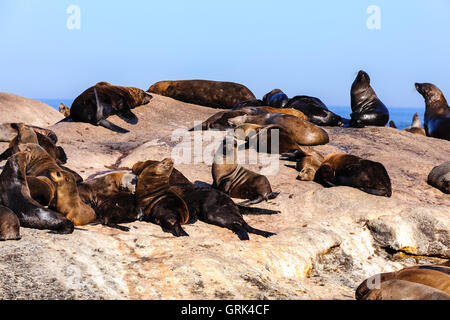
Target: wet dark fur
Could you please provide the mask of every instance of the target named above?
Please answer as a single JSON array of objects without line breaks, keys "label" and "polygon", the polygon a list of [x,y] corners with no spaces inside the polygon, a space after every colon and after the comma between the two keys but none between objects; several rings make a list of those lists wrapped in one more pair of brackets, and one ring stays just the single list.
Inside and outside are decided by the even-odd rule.
[{"label": "wet dark fur", "polygon": [[288,103],[289,99],[286,94],[279,89],[274,89],[268,93],[264,95],[263,100],[264,104],[268,105],[275,108],[285,108],[287,103]]},{"label": "wet dark fur", "polygon": [[314,97],[300,95],[292,98],[286,103],[285,108],[293,108],[298,110],[304,113],[308,117],[310,122],[320,126],[343,126],[344,124],[342,118],[334,113],[328,110],[325,104],[319,99]]}]

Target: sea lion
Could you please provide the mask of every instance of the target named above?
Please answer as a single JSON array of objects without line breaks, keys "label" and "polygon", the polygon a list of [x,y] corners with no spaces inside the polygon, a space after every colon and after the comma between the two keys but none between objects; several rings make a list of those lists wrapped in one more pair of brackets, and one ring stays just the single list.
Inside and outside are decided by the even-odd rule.
[{"label": "sea lion", "polygon": [[71,116],[70,115],[70,111],[69,107],[67,107],[64,103],[60,103],[59,106],[59,112],[63,114],[64,116],[65,117]]},{"label": "sea lion", "polygon": [[389,111],[377,96],[370,84],[370,78],[368,74],[361,70],[358,74],[351,87],[351,107],[352,111],[351,115],[350,126],[358,128],[366,126],[385,126],[389,120]]},{"label": "sea lion", "polygon": [[136,200],[136,208],[142,220],[151,222],[160,225],[164,231],[172,233],[175,236],[189,236],[180,225],[189,223],[189,212],[186,203],[170,188],[169,181],[170,176],[173,170],[173,161],[167,158],[157,163],[138,163],[133,166],[132,170],[138,177],[135,196]]},{"label": "sea lion", "polygon": [[368,160],[352,155],[343,153],[333,153],[326,156],[324,160],[314,176],[314,181],[318,182],[326,187],[331,187],[339,185],[353,187],[373,195],[390,197],[392,195],[390,178],[385,168],[381,163]]},{"label": "sea lion", "polygon": [[421,124],[418,113],[416,112],[413,116],[412,122],[411,126],[404,129],[406,131],[414,134],[418,134],[426,136],[426,133],[424,129],[422,127],[421,129]]},{"label": "sea lion", "polygon": [[125,133],[129,131],[111,123],[106,118],[112,115],[117,115],[129,123],[135,124],[138,120],[136,116],[130,110],[138,106],[148,104],[153,96],[138,88],[112,85],[106,82],[99,82],[94,86],[89,88],[79,95],[74,101],[70,109],[70,115],[59,122],[67,121],[84,122],[102,126],[116,132]]},{"label": "sea lion", "polygon": [[73,232],[74,226],[72,222],[61,214],[50,209],[45,208],[37,202],[31,197],[26,178],[26,171],[31,157],[30,152],[20,152],[9,157],[0,176],[0,195],[2,204],[12,210],[18,217],[22,227],[41,229],[48,229],[56,232],[65,234]]},{"label": "sea lion", "polygon": [[427,180],[428,184],[429,184],[437,188],[443,192],[447,194],[450,194],[450,161],[449,161],[433,168],[429,174]]},{"label": "sea lion", "polygon": [[396,272],[382,273],[363,281],[358,287],[355,292],[355,297],[359,300],[370,294],[370,291],[377,289],[381,289],[374,286],[381,283],[391,280],[401,280],[421,284],[441,291],[449,295],[450,295],[450,276],[447,269],[450,269],[450,268],[440,265],[424,265],[422,266],[416,266],[405,268]]},{"label": "sea lion", "polygon": [[[257,208],[245,207],[236,205],[230,197],[220,190],[208,187],[198,187],[187,179],[181,172],[174,168],[170,176],[169,181],[171,189],[183,199],[188,207],[190,220],[193,222],[197,219],[209,224],[216,225],[230,230],[237,234],[240,240],[249,240],[248,233],[253,233],[265,237],[269,237],[276,234],[275,233],[259,230],[248,225],[243,218],[241,214],[262,214],[266,215],[277,214],[277,211]],[[148,164],[154,164],[159,162],[157,161],[150,160],[135,164],[136,168],[144,167]]]},{"label": "sea lion", "polygon": [[316,173],[322,164],[324,160],[323,155],[309,147],[301,147],[293,152],[283,153],[281,155],[283,160],[295,161],[296,163],[295,169],[299,172],[297,179],[303,181],[313,181]]},{"label": "sea lion", "polygon": [[244,206],[255,204],[275,198],[280,194],[272,191],[269,180],[263,175],[258,174],[241,166],[237,162],[237,157],[236,142],[229,139],[224,139],[215,156],[212,166],[213,188],[219,189],[233,198],[246,199],[249,200],[238,204]]},{"label": "sea lion", "polygon": [[289,99],[285,93],[279,89],[273,89],[273,90],[269,92],[263,96],[263,102],[268,105],[275,108],[284,108],[287,103]]},{"label": "sea lion", "polygon": [[235,110],[239,110],[245,112],[245,114],[250,115],[258,115],[270,113],[279,113],[292,115],[304,120],[308,121],[309,119],[305,114],[300,111],[297,110],[292,108],[277,108],[266,106],[246,106],[248,107],[234,108],[232,109]]},{"label": "sea lion", "polygon": [[310,122],[320,126],[344,126],[344,120],[338,115],[329,110],[323,102],[319,99],[314,97],[300,95],[294,97],[287,102],[284,107],[287,108],[293,108],[302,112],[308,117]]},{"label": "sea lion", "polygon": [[6,207],[0,205],[0,241],[13,240],[21,240],[20,231],[20,222],[18,218],[13,211]]},{"label": "sea lion", "polygon": [[450,140],[450,108],[441,90],[436,86],[430,83],[416,83],[415,86],[416,90],[423,96],[426,106],[424,118],[424,128],[428,136],[448,140]]},{"label": "sea lion", "polygon": [[256,99],[253,93],[246,87],[244,85],[232,82],[226,82],[206,80],[180,80],[176,81],[160,81],[152,85],[147,91],[153,93],[169,97],[180,101],[215,108],[230,109],[241,101],[252,100]]},{"label": "sea lion", "polygon": [[321,128],[318,127],[310,122],[288,114],[274,113],[267,113],[269,114],[255,115],[243,115],[228,120],[229,123],[235,127],[245,123],[248,123],[262,125],[279,125],[297,144],[305,146],[318,145],[329,143],[329,138],[327,132]]},{"label": "sea lion", "polygon": [[81,225],[85,221],[91,218],[94,214],[94,210],[83,202],[81,200],[77,188],[75,178],[72,173],[66,171],[59,167],[55,161],[43,148],[36,144],[21,144],[18,149],[22,152],[26,152],[28,160],[26,170],[27,177],[46,177],[51,181],[55,189],[54,197],[49,206],[64,215],[76,225]]},{"label": "sea lion", "polygon": [[36,131],[32,128],[21,123],[14,123],[10,126],[16,130],[17,130],[17,135],[10,141],[9,148],[3,152],[0,156],[0,161],[4,160],[13,154],[18,152],[18,144],[33,143],[38,144],[45,149],[50,156],[55,159],[58,163],[63,164],[67,162],[67,156],[63,148],[59,146],[56,146],[54,141],[49,137],[40,133],[39,131]]}]

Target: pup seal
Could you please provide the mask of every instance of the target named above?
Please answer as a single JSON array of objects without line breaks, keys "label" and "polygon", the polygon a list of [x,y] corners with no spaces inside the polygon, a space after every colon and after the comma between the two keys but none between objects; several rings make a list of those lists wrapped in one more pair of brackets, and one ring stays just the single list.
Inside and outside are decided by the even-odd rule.
[{"label": "pup seal", "polygon": [[154,84],[147,90],[149,92],[169,97],[181,101],[214,108],[219,108],[230,109],[241,101],[252,100],[256,99],[253,93],[246,87],[244,85],[232,82],[226,82],[206,80],[179,80],[177,81],[161,81]]},{"label": "pup seal", "polygon": [[133,124],[137,123],[138,119],[131,111],[135,107],[149,103],[152,97],[151,95],[142,90],[137,88],[112,85],[106,82],[99,82],[94,86],[89,88],[79,95],[74,101],[70,109],[70,115],[59,122],[67,121],[84,122],[102,126],[116,132],[123,133],[129,132],[128,130],[118,127],[105,119],[112,115],[117,115],[127,122]]},{"label": "pup seal", "polygon": [[443,192],[447,194],[450,194],[450,161],[449,161],[433,168],[429,174],[427,180],[428,184],[429,184],[437,188]]},{"label": "pup seal", "polygon": [[17,130],[17,135],[10,141],[9,148],[3,152],[0,156],[0,161],[4,160],[13,154],[18,152],[18,144],[33,143],[38,144],[45,149],[50,156],[55,159],[58,163],[63,164],[67,162],[67,157],[65,152],[63,148],[59,146],[57,147],[52,139],[47,136],[42,134],[38,131],[36,131],[30,127],[27,126],[22,123],[14,123],[10,126],[16,130]]},{"label": "pup seal", "polygon": [[450,140],[450,108],[441,90],[436,86],[429,83],[416,83],[415,86],[416,90],[424,97],[426,106],[424,118],[424,128],[428,136],[448,140]]},{"label": "pup seal", "polygon": [[8,159],[0,176],[0,195],[2,203],[13,211],[17,216],[20,222],[21,226],[31,228],[52,230],[56,232],[65,234],[73,232],[74,226],[72,222],[59,213],[49,209],[45,208],[35,201],[31,197],[26,178],[26,171],[30,156],[29,152],[20,152],[13,155]]},{"label": "pup seal", "polygon": [[227,141],[230,139],[225,139],[219,148],[214,159],[212,166],[213,188],[216,188],[224,192],[233,198],[246,199],[250,199],[238,205],[245,206],[276,198],[279,193],[272,192],[271,186],[269,180],[264,176],[251,171],[237,164],[237,153],[235,141]]},{"label": "pup seal", "polygon": [[0,241],[13,240],[21,240],[20,231],[20,222],[17,216],[8,208],[0,205]]},{"label": "pup seal", "polygon": [[185,202],[170,188],[169,181],[170,176],[173,170],[173,161],[167,158],[155,164],[143,163],[138,163],[133,166],[132,170],[138,177],[135,196],[136,198],[136,206],[138,213],[142,216],[141,220],[152,222],[161,226],[164,231],[172,233],[176,237],[189,235],[182,229],[181,225],[189,222],[189,212]]},{"label": "pup seal", "polygon": [[329,142],[329,138],[326,131],[309,122],[294,116],[288,114],[274,113],[267,113],[269,114],[255,115],[245,115],[236,117],[228,120],[231,125],[236,126],[247,123],[262,125],[270,125],[272,124],[281,126],[285,132],[292,137],[293,140],[300,145],[308,146],[325,144]]},{"label": "pup seal", "polygon": [[263,101],[265,104],[275,108],[284,108],[287,103],[289,99],[285,93],[279,89],[273,89],[273,90],[269,92],[263,96]]},{"label": "pup seal", "polygon": [[344,120],[338,115],[329,110],[323,102],[319,99],[314,97],[300,95],[292,98],[285,104],[285,108],[293,108],[300,111],[306,115],[312,123],[321,126],[344,126]]},{"label": "pup seal", "polygon": [[[229,229],[238,235],[240,240],[249,240],[248,232],[266,237],[269,237],[276,234],[271,232],[263,231],[252,227],[247,224],[241,214],[265,214],[269,215],[279,213],[276,211],[257,208],[245,207],[236,205],[230,197],[221,191],[213,188],[209,188],[199,187],[190,182],[181,172],[174,168],[170,176],[169,181],[172,190],[180,196],[188,206],[190,219],[192,222],[198,219],[206,223]],[[149,161],[135,163],[136,168],[144,167],[150,164],[158,163],[158,161],[147,160]]]},{"label": "pup seal", "polygon": [[339,185],[353,187],[373,195],[390,197],[392,195],[390,178],[385,168],[381,163],[363,159],[357,156],[341,153],[335,153],[326,156],[324,160],[315,175],[313,180],[327,187],[331,187]]},{"label": "pup seal", "polygon": [[370,84],[370,78],[368,74],[361,70],[354,81],[351,88],[351,107],[352,111],[351,116],[350,126],[360,128],[368,125],[371,126],[385,126],[389,120],[389,111],[377,96]]}]

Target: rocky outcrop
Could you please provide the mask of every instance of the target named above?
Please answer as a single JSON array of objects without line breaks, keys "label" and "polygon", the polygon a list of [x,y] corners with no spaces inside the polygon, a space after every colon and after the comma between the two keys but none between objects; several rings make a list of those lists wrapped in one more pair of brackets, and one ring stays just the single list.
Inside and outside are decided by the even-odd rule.
[{"label": "rocky outcrop", "polygon": [[[345,152],[383,163],[391,177],[393,193],[391,198],[373,196],[349,187],[324,188],[316,183],[296,180],[297,172],[291,166],[292,162],[280,161],[275,173],[271,173],[266,164],[244,165],[254,171],[266,174],[275,192],[281,192],[277,198],[256,206],[281,211],[279,215],[243,217],[251,226],[278,234],[267,239],[251,233],[249,241],[239,241],[236,235],[225,229],[199,222],[183,227],[191,237],[176,238],[152,224],[141,222],[128,223],[129,233],[97,225],[79,227],[70,235],[57,235],[37,230],[21,229],[22,240],[0,243],[0,297],[7,299],[27,298],[90,299],[353,299],[355,289],[361,281],[377,273],[394,271],[418,263],[434,263],[450,258],[450,197],[425,182],[432,167],[449,160],[450,142],[416,135],[390,128],[370,127],[361,129],[325,128],[330,137],[330,143],[315,149],[323,153]],[[218,111],[156,95],[148,105],[132,109],[140,121],[134,126],[115,116],[107,119],[129,131],[126,135],[84,123],[60,123],[52,126],[68,156],[67,166],[79,172],[84,178],[109,168],[130,167],[137,161],[151,159],[160,160],[166,157],[180,155],[181,146],[191,146],[197,133],[185,131]],[[225,132],[211,132],[203,137],[202,148],[195,149],[198,163],[180,163],[175,166],[193,182],[211,184],[211,156],[217,144],[210,141],[221,141]],[[239,151],[249,158],[257,154],[253,151]]]}]

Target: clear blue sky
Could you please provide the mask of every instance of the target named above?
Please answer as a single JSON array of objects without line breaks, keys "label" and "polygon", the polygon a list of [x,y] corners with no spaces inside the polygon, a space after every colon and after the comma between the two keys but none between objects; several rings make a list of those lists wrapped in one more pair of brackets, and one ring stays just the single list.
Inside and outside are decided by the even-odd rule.
[{"label": "clear blue sky", "polygon": [[[233,81],[245,84],[259,97],[273,88],[282,88],[289,96],[304,94],[320,97],[327,105],[349,105],[351,84],[358,70],[363,69],[369,73],[378,96],[389,106],[423,106],[423,100],[414,90],[414,82],[434,82],[450,97],[450,0],[410,1],[406,0],[284,1],[204,0],[140,1],[34,0],[0,0],[0,91],[10,92],[33,98],[58,98],[72,99],[88,87],[99,81],[107,81],[115,84],[136,86],[145,90],[156,81],[174,79],[205,79]],[[66,11],[71,4],[78,5],[81,11],[81,30],[69,30],[65,24],[70,15]],[[370,15],[365,10],[371,5],[377,5],[381,10],[381,30],[369,30],[365,24]]]}]

